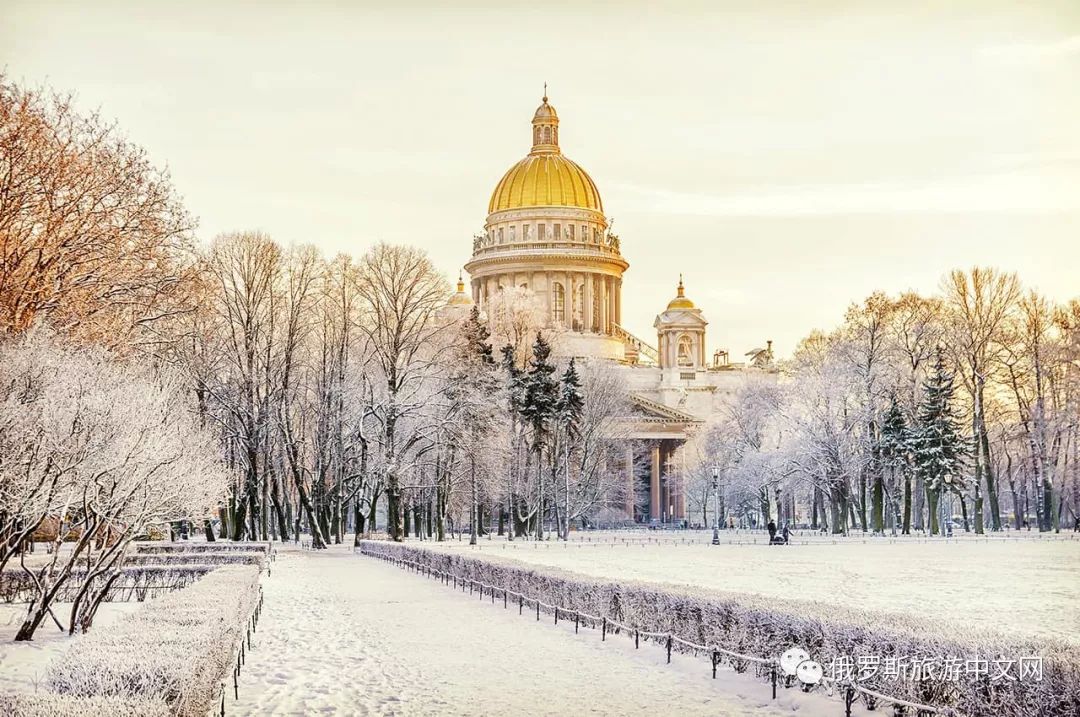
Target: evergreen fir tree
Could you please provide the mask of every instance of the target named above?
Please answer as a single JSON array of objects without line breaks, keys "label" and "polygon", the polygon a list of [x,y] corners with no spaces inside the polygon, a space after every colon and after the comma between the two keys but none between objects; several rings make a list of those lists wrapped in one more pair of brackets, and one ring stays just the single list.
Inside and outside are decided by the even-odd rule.
[{"label": "evergreen fir tree", "polygon": [[900,506],[894,502],[894,535],[896,526],[902,522],[904,534],[910,534],[911,479],[910,462],[911,436],[906,420],[897,400],[895,393],[890,395],[890,404],[883,418],[880,442],[880,456],[883,466],[892,473],[893,478],[898,473],[902,474],[904,488],[903,503],[903,519],[900,515]]},{"label": "evergreen fir tree", "polygon": [[931,534],[937,534],[939,525],[937,513],[940,501],[949,491],[958,492],[964,487],[963,472],[966,458],[970,451],[967,440],[963,433],[953,403],[954,389],[954,376],[946,367],[943,352],[939,347],[933,371],[923,385],[923,398],[910,444],[916,472],[924,482],[929,504]]},{"label": "evergreen fir tree", "polygon": [[525,400],[526,373],[517,366],[515,349],[512,345],[508,344],[501,349],[502,359],[501,365],[505,375],[505,387],[509,410],[513,418],[520,417]]},{"label": "evergreen fir tree", "polygon": [[491,399],[498,386],[497,368],[490,343],[490,333],[485,323],[481,320],[478,308],[474,306],[469,316],[461,325],[461,338],[451,379],[447,392],[449,397],[456,403],[457,419],[460,437],[470,458],[470,477],[472,506],[471,517],[470,544],[475,544],[478,532],[479,510],[475,452],[481,449],[484,435],[491,429],[494,417],[493,406]]},{"label": "evergreen fir tree", "polygon": [[523,419],[529,424],[532,430],[532,449],[536,453],[539,514],[537,522],[537,538],[542,540],[545,496],[543,474],[543,454],[549,443],[551,422],[555,415],[559,398],[559,387],[554,375],[556,368],[550,361],[551,347],[539,332],[533,348],[528,370],[524,380],[524,399],[521,411]]},{"label": "evergreen fir tree", "polygon": [[[513,480],[518,466],[518,451],[523,439],[520,433],[520,428],[524,423],[522,412],[525,400],[526,382],[527,374],[517,366],[516,352],[513,345],[507,344],[501,350],[502,357],[501,366],[504,373],[504,391],[507,408],[511,423],[512,446],[514,454],[514,466],[507,474],[507,498],[509,527],[508,532],[508,539],[512,541],[519,527],[515,513],[518,505],[514,490]],[[521,527],[522,535],[525,535],[525,528]]]},{"label": "evergreen fir tree", "polygon": [[524,380],[524,399],[522,407],[522,415],[529,422],[533,429],[535,441],[539,444],[545,441],[550,428],[550,421],[555,415],[559,399],[559,388],[554,376],[556,368],[550,361],[551,347],[539,331],[533,348],[528,370]]},{"label": "evergreen fir tree", "polygon": [[561,425],[565,427],[566,434],[573,437],[577,435],[582,412],[584,407],[584,399],[581,389],[581,382],[575,366],[575,362],[572,358],[562,377],[560,385],[560,392],[556,412]]},{"label": "evergreen fir tree", "polygon": [[570,500],[570,457],[572,441],[578,437],[581,417],[584,406],[580,380],[572,358],[560,381],[560,391],[555,413],[558,423],[558,435],[562,442],[562,463],[564,491],[563,540],[569,540]]}]

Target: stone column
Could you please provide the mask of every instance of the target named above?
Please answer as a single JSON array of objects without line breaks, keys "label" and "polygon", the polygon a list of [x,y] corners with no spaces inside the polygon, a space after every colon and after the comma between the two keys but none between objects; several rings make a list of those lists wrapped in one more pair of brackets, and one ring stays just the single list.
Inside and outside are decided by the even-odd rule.
[{"label": "stone column", "polygon": [[672,516],[671,506],[672,504],[672,483],[669,469],[670,449],[668,445],[663,444],[660,452],[662,483],[663,487],[662,494],[661,508],[664,522],[670,521]]},{"label": "stone column", "polygon": [[661,459],[660,456],[660,445],[658,441],[652,443],[651,450],[650,495],[650,519],[658,519],[662,516],[660,501],[661,497],[660,484]]},{"label": "stone column", "polygon": [[591,333],[593,329],[593,318],[592,314],[593,302],[593,278],[591,274],[585,274],[584,306],[583,315],[583,333]]},{"label": "stone column", "polygon": [[600,333],[605,334],[609,333],[608,328],[608,279],[605,277],[601,279],[600,291],[601,289],[600,314]]},{"label": "stone column", "polygon": [[622,280],[618,279],[615,283],[615,315],[614,322],[622,326],[621,311],[621,288]]},{"label": "stone column", "polygon": [[615,280],[613,277],[609,277],[606,281],[608,286],[608,324],[607,333],[612,334],[614,330],[613,325],[616,321],[615,317],[616,313],[615,308]]}]

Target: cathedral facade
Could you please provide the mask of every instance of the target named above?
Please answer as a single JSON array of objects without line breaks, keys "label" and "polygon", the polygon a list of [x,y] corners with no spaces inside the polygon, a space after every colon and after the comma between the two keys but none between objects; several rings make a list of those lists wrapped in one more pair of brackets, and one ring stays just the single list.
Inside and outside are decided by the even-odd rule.
[{"label": "cathedral facade", "polygon": [[597,185],[585,170],[561,153],[558,113],[544,96],[531,121],[531,150],[502,176],[491,194],[483,233],[474,237],[471,257],[464,267],[471,277],[471,292],[460,282],[449,303],[460,308],[476,304],[482,311],[499,291],[524,289],[536,299],[547,327],[558,335],[552,347],[558,356],[611,363],[623,372],[633,405],[633,415],[626,417],[625,512],[637,522],[681,524],[687,522],[687,500],[674,459],[678,447],[696,436],[749,371],[771,369],[771,346],[752,353],[751,367],[729,362],[725,351],[706,354],[706,317],[687,295],[680,276],[672,301],[655,317],[656,344],[632,335],[622,327],[622,281],[629,264],[622,253],[619,237],[612,233]]}]

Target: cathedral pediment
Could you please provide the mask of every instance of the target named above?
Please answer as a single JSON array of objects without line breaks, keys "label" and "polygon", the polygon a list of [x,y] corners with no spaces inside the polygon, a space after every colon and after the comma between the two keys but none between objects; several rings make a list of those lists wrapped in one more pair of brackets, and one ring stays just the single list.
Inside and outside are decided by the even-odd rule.
[{"label": "cathedral pediment", "polygon": [[701,419],[687,412],[669,406],[636,393],[631,393],[630,398],[635,412],[645,418],[658,419],[668,422],[689,423],[694,424],[703,422]]}]

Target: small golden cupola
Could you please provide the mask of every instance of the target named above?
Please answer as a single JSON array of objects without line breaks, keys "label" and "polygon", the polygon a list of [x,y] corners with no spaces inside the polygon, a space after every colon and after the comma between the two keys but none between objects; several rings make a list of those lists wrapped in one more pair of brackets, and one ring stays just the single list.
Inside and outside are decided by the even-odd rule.
[{"label": "small golden cupola", "polygon": [[682,275],[680,274],[677,290],[677,296],[670,301],[666,310],[687,309],[691,309],[695,308],[694,304],[690,299],[686,297],[684,287]]},{"label": "small golden cupola", "polygon": [[559,120],[555,108],[549,104],[545,86],[545,93],[542,99],[542,103],[537,109],[532,120],[533,130],[533,142],[530,154],[553,153],[559,153],[558,130]]},{"label": "small golden cupola", "polygon": [[461,273],[459,273],[457,284],[457,291],[448,300],[448,305],[453,306],[470,306],[473,302],[470,296],[465,291],[465,285]]}]

